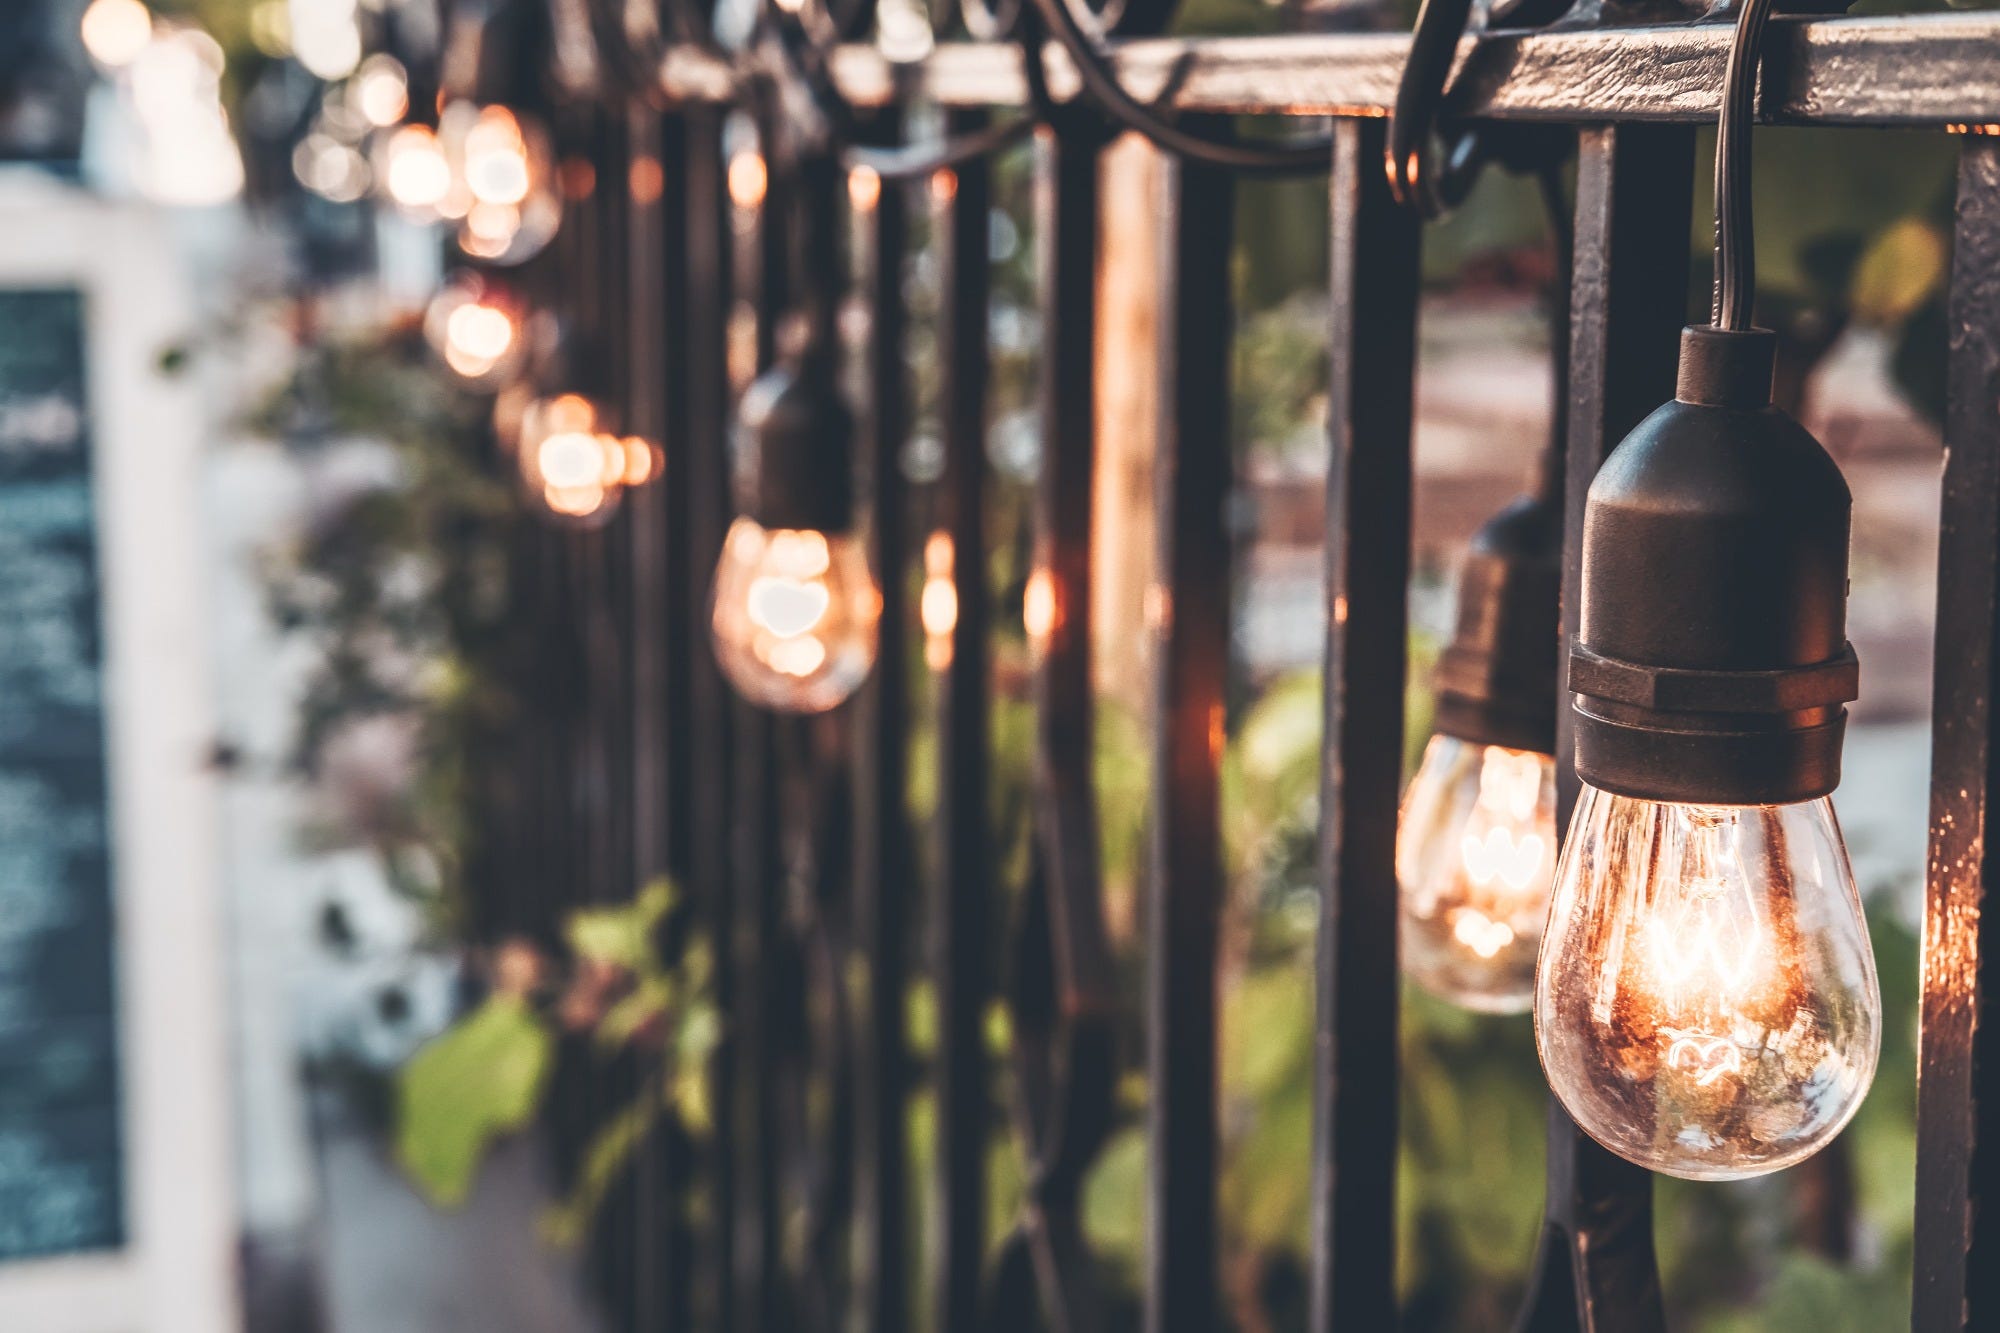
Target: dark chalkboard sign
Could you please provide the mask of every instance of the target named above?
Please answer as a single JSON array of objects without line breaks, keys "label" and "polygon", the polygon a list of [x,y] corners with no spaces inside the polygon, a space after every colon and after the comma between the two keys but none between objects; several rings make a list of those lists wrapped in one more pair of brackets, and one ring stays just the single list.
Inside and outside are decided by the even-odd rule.
[{"label": "dark chalkboard sign", "polygon": [[85,303],[79,290],[0,290],[0,1261],[118,1247],[125,1238],[110,846],[99,575],[85,363]]}]

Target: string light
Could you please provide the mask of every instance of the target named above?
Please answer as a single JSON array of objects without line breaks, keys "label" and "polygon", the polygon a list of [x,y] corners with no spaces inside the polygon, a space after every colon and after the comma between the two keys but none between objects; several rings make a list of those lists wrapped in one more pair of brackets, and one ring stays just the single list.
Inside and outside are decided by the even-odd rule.
[{"label": "string light", "polygon": [[[1415,982],[1441,998],[1478,1012],[1517,1013],[1532,1008],[1537,958],[1547,914],[1556,850],[1555,750],[1561,527],[1559,503],[1562,449],[1559,425],[1542,455],[1536,487],[1489,519],[1475,535],[1460,573],[1457,627],[1435,670],[1435,731],[1400,809],[1396,850],[1402,967]],[[1563,330],[1555,329],[1557,400],[1564,389]],[[1557,273],[1566,274],[1568,254],[1558,242]],[[1560,212],[1559,190],[1548,200]]]},{"label": "string light", "polygon": [[926,635],[926,661],[931,670],[941,672],[950,666],[953,652],[952,634],[957,622],[958,600],[953,576],[955,563],[953,542],[949,533],[941,530],[932,533],[925,544],[924,561],[926,576],[920,596],[920,619]]},{"label": "string light", "polygon": [[[527,491],[558,519],[594,526],[610,519],[626,490],[658,479],[661,460],[656,446],[636,436],[620,436],[609,429],[604,414],[591,399],[576,393],[565,393],[530,401],[520,413],[516,449],[519,468]],[[496,403],[496,418],[510,410]]]},{"label": "string light", "polygon": [[436,353],[457,376],[482,387],[490,387],[511,377],[521,366],[526,350],[525,318],[520,300],[500,281],[488,275],[466,272],[454,276],[431,301],[425,315],[425,333]]},{"label": "string light", "polygon": [[450,163],[436,132],[427,126],[413,124],[400,127],[389,135],[381,147],[378,174],[392,201],[401,209],[420,216],[434,214],[451,189],[453,175]]},{"label": "string light", "polygon": [[540,252],[553,237],[560,223],[563,200],[546,131],[531,117],[499,104],[480,106],[461,99],[448,104],[440,114],[438,137],[450,174],[434,205],[438,215],[459,222],[457,243],[467,255],[494,265],[512,266]]},{"label": "string light", "polygon": [[1418,774],[1405,797],[1399,823],[1396,864],[1401,893],[1404,969],[1428,990],[1465,1007],[1486,1012],[1525,1012],[1532,1004],[1536,958],[1546,915],[1556,848],[1554,761],[1549,755],[1439,735],[1431,738]]},{"label": "string light", "polygon": [[[833,383],[824,355],[812,353],[768,372],[746,392],[740,415],[755,469],[746,509],[727,533],[715,576],[711,625],[718,664],[739,694],[765,708],[790,713],[822,712],[844,702],[873,669],[882,599],[860,540],[852,530],[850,475],[853,420]],[[942,613],[942,606],[926,598],[931,613]]]},{"label": "string light", "polygon": [[1737,17],[1717,135],[1715,322],[1683,331],[1676,397],[1637,426],[1607,459],[1590,489],[1583,525],[1581,624],[1568,662],[1581,797],[1565,845],[1539,963],[1535,1004],[1537,1043],[1551,1087],[1579,1127],[1616,1152],[1652,1170],[1703,1180],[1755,1176],[1793,1164],[1827,1145],[1859,1108],[1879,1060],[1881,1008],[1874,962],[1852,870],[1829,797],[1838,784],[1847,703],[1858,695],[1858,664],[1845,636],[1851,496],[1836,464],[1804,427],[1771,404],[1777,339],[1750,324],[1755,287],[1749,172],[1758,47],[1773,0],[1748,0]]},{"label": "string light", "polygon": [[738,210],[752,211],[760,206],[766,193],[768,182],[766,165],[761,154],[751,151],[735,153],[730,160],[727,173],[727,189],[733,204]]},{"label": "string light", "polygon": [[152,40],[153,23],[151,11],[141,0],[94,0],[81,17],[80,36],[90,57],[100,65],[109,69],[121,69],[130,65]]},{"label": "string light", "polygon": [[379,128],[385,128],[398,124],[409,110],[409,90],[407,73],[400,61],[385,53],[375,53],[363,61],[349,87],[350,104],[369,124]]}]

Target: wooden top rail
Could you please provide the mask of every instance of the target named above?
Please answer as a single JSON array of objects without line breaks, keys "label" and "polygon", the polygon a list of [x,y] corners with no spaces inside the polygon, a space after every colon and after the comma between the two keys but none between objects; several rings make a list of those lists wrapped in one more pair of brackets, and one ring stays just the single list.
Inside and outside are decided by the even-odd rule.
[{"label": "wooden top rail", "polygon": [[[1764,114],[1769,122],[1927,128],[2000,126],[2000,12],[1776,21],[1765,66]],[[1556,32],[1503,32],[1465,39],[1453,77],[1452,112],[1464,116],[1575,122],[1712,120],[1717,115],[1731,25],[1708,23]],[[1292,115],[1386,115],[1409,42],[1400,33],[1139,40],[1115,46],[1118,73],[1137,97],[1186,111]],[[867,46],[844,47],[834,58],[835,79],[855,105],[881,105],[903,96],[962,106],[1017,106],[1027,98],[1019,51],[1006,44],[946,43],[921,62],[898,66]],[[727,64],[695,48],[676,48],[662,61],[662,90],[679,101],[729,101],[736,79]],[[1076,98],[1079,83],[1066,55],[1051,46],[1045,58],[1054,96]]]}]

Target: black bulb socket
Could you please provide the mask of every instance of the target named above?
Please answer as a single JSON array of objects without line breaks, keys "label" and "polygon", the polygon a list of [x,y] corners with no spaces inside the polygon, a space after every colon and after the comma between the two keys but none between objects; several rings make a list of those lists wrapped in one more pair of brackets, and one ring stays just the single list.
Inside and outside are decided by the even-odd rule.
[{"label": "black bulb socket", "polygon": [[1590,489],[1584,520],[1580,629],[1568,663],[1568,687],[1573,694],[1576,770],[1584,781],[1609,792],[1661,802],[1728,805],[1788,804],[1823,797],[1838,785],[1847,703],[1858,696],[1858,665],[1845,631],[1851,496],[1837,465],[1809,432],[1770,401],[1776,341],[1769,332],[1695,327],[1683,331],[1677,397],[1642,421],[1607,459]]},{"label": "black bulb socket", "polygon": [[1552,755],[1555,749],[1559,668],[1560,511],[1548,496],[1521,496],[1485,523],[1474,536],[1460,575],[1457,619],[1453,637],[1439,659],[1433,679],[1436,693],[1435,730],[1468,742]]},{"label": "black bulb socket", "polygon": [[816,530],[830,534],[851,528],[854,510],[853,461],[855,418],[835,382],[831,362],[811,355],[781,362],[758,378],[744,394],[739,409],[736,460],[737,499],[740,510],[767,529]]}]

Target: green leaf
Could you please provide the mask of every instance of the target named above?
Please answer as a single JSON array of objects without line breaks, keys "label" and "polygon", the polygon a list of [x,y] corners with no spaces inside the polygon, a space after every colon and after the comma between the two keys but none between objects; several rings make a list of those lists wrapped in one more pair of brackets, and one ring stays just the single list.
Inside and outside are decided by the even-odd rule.
[{"label": "green leaf", "polygon": [[577,1182],[569,1198],[543,1215],[541,1233],[553,1244],[572,1247],[582,1239],[603,1200],[660,1118],[665,1106],[657,1088],[648,1088],[606,1122],[586,1148]]},{"label": "green leaf", "polygon": [[571,949],[581,958],[617,966],[635,974],[648,974],[658,970],[653,938],[660,921],[672,908],[678,895],[672,881],[661,879],[650,882],[630,904],[618,907],[585,909],[572,914],[566,931]]},{"label": "green leaf", "polygon": [[1148,1145],[1142,1131],[1129,1128],[1117,1134],[1101,1152],[1084,1185],[1082,1219],[1085,1233],[1096,1252],[1136,1271],[1142,1256],[1144,1239],[1144,1183],[1146,1179]]},{"label": "green leaf", "polygon": [[1855,319],[1882,327],[1899,327],[1939,289],[1949,268],[1949,248],[1946,238],[1930,222],[1914,217],[1901,220],[1880,233],[1868,247],[1857,266],[1852,283],[1851,300]]},{"label": "green leaf", "polygon": [[398,1077],[397,1161],[421,1193],[437,1207],[456,1207],[466,1200],[482,1159],[494,1139],[527,1126],[539,1108],[552,1059],[552,1038],[535,1012],[518,996],[496,994],[459,1024],[425,1046],[405,1064]]},{"label": "green leaf", "polygon": [[643,977],[630,993],[621,998],[599,1021],[594,1035],[600,1050],[613,1050],[633,1040],[640,1031],[671,1008],[676,1000],[675,988],[670,980],[664,977]]}]

